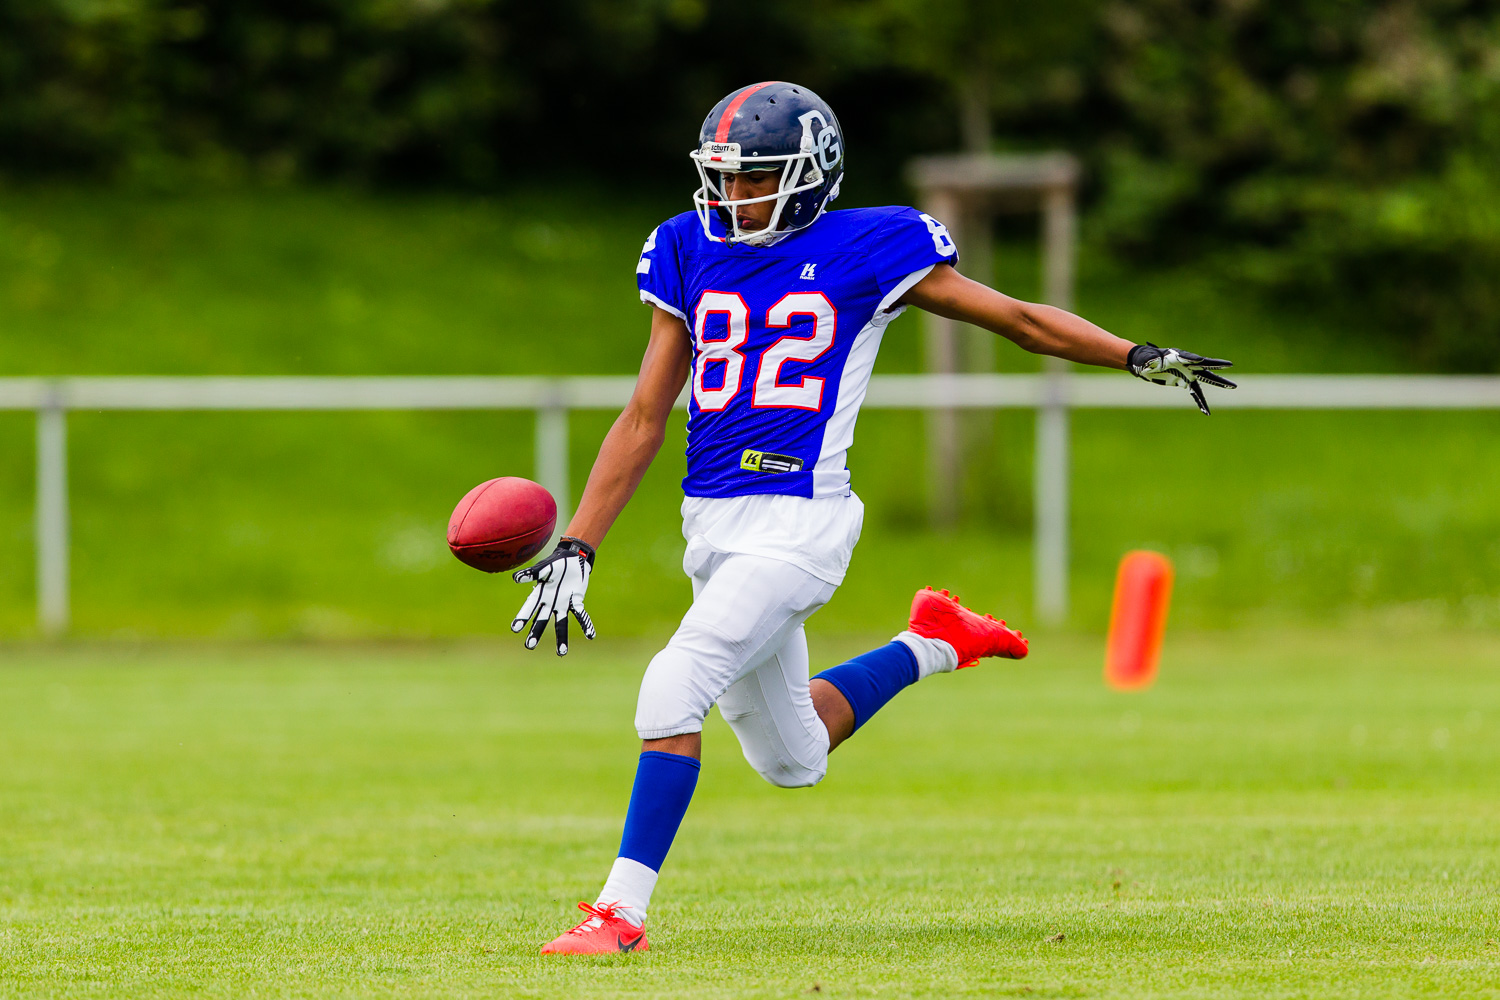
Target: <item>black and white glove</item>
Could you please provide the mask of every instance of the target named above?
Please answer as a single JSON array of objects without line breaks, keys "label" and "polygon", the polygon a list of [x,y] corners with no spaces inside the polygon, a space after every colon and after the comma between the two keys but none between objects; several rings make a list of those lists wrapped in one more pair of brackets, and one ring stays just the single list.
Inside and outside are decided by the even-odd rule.
[{"label": "black and white glove", "polygon": [[1235,383],[1218,374],[1218,370],[1231,367],[1233,363],[1227,360],[1206,358],[1190,352],[1169,348],[1160,348],[1148,342],[1131,348],[1127,357],[1127,366],[1132,374],[1147,381],[1166,386],[1187,386],[1194,401],[1203,414],[1210,415],[1210,410],[1199,382],[1221,388],[1237,388]]},{"label": "black and white glove", "polygon": [[531,621],[531,627],[525,641],[526,649],[535,649],[550,617],[555,620],[557,655],[562,656],[568,653],[568,613],[576,616],[588,639],[595,639],[596,632],[584,605],[584,599],[595,554],[594,549],[582,540],[564,536],[551,554],[533,565],[515,572],[512,578],[519,583],[534,582],[535,586],[510,626],[513,632],[520,632]]}]

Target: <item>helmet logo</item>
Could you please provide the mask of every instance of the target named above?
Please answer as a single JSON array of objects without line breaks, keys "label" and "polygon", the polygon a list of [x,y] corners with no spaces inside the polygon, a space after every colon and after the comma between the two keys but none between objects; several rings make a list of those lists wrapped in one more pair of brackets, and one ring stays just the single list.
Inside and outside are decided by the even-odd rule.
[{"label": "helmet logo", "polygon": [[[831,170],[838,161],[841,149],[837,133],[819,110],[813,109],[798,117],[803,127],[803,149],[809,149],[809,143],[816,150],[819,163],[824,171]],[[819,128],[815,132],[814,121],[818,124]]]}]

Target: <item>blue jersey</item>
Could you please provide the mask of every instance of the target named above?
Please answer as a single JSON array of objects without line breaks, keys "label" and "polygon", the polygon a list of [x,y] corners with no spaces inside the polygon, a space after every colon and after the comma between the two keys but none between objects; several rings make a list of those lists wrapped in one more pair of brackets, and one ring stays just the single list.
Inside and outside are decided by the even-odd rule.
[{"label": "blue jersey", "polygon": [[766,493],[818,497],[848,494],[851,485],[845,460],[885,326],[903,310],[895,302],[937,264],[957,262],[955,245],[940,222],[911,208],[885,207],[828,212],[810,226],[764,248],[708,240],[696,213],[684,213],[662,224],[648,238],[636,270],[641,299],[684,319],[694,339],[684,493],[698,497],[731,497]]}]

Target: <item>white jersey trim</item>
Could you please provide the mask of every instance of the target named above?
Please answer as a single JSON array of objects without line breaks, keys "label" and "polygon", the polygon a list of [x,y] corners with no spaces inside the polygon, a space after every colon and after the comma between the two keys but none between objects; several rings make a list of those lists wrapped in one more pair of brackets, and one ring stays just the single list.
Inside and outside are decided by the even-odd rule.
[{"label": "white jersey trim", "polygon": [[684,312],[667,303],[647,290],[640,290],[640,298],[642,303],[656,306],[670,313],[686,322],[687,318]]},{"label": "white jersey trim", "polygon": [[[898,309],[888,312],[878,310],[867,324],[859,331],[847,357],[840,380],[834,410],[825,425],[821,451],[813,470],[813,497],[826,497],[850,493],[850,475],[846,466],[847,452],[853,443],[856,422],[878,354],[885,327],[904,310]],[[886,299],[893,300],[930,270],[931,266],[909,276]]]},{"label": "white jersey trim", "polygon": [[[877,316],[892,309],[896,302],[912,287],[928,275],[938,265],[934,264],[907,275],[899,284],[881,300],[876,310]],[[899,314],[906,307],[902,306],[892,312],[891,318]]]}]

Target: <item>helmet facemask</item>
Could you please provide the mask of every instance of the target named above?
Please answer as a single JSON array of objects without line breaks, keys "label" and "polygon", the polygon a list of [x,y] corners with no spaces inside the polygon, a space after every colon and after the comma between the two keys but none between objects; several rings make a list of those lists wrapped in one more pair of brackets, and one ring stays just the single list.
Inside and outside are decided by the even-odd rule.
[{"label": "helmet facemask", "polygon": [[[818,188],[824,180],[811,137],[804,135],[801,152],[787,155],[742,157],[739,143],[707,142],[690,154],[699,172],[701,185],[694,195],[694,202],[706,235],[715,241],[760,246],[769,245],[810,224],[820,215],[828,199],[811,211],[805,221],[786,218],[788,203],[798,195]],[[776,193],[731,201],[726,195],[725,174],[769,169],[781,171]],[[776,203],[765,229],[747,230],[740,227],[737,209],[741,206],[772,201]],[[710,224],[710,209],[717,214],[726,235],[722,237],[714,236]]]}]

